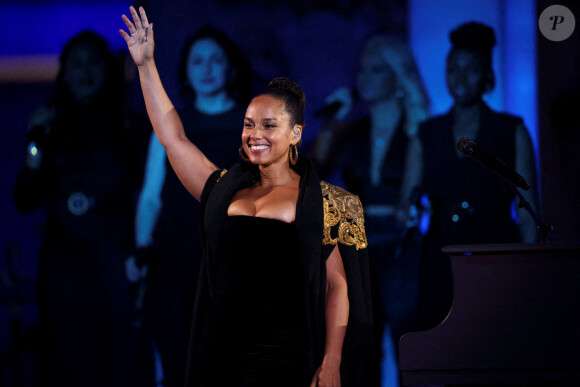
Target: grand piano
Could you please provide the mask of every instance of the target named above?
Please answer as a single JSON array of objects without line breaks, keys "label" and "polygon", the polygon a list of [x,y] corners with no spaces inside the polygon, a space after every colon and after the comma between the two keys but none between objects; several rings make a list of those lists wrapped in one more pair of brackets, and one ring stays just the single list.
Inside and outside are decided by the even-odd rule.
[{"label": "grand piano", "polygon": [[401,383],[406,386],[503,384],[508,385],[580,385],[580,243],[564,244],[470,245],[444,247],[443,251],[450,256],[454,287],[452,307],[444,321],[434,328],[424,331],[407,333],[401,337],[399,360]]}]

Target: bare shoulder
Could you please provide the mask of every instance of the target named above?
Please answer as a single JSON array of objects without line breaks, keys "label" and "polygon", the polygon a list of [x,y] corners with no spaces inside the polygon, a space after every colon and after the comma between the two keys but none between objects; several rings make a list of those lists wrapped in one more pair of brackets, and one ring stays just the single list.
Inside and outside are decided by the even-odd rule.
[{"label": "bare shoulder", "polygon": [[364,213],[362,204],[358,196],[351,193],[339,187],[321,180],[321,187],[323,199],[324,213],[324,233],[323,244],[330,244],[335,245],[339,242],[343,244],[355,246],[358,249],[367,248],[367,242],[364,224]]}]

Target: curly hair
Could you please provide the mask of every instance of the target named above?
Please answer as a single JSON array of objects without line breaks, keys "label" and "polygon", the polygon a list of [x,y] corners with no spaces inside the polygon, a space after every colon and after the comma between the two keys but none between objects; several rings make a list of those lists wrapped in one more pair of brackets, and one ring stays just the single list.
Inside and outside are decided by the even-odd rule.
[{"label": "curly hair", "polygon": [[479,22],[471,21],[463,24],[450,32],[449,37],[451,43],[454,49],[464,49],[480,53],[484,59],[487,66],[491,69],[492,57],[492,50],[496,43],[495,31],[491,27]]}]

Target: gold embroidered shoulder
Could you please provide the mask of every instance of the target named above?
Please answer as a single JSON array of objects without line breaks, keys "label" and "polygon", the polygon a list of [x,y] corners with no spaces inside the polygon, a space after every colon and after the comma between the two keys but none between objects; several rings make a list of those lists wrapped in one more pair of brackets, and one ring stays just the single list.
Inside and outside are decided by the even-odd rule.
[{"label": "gold embroidered shoulder", "polygon": [[359,198],[355,195],[343,189],[323,181],[321,181],[321,186],[323,198],[324,214],[324,229],[323,244],[328,245],[328,244],[335,245],[338,243],[354,246],[358,249],[363,249],[367,247],[367,242],[364,224],[364,219],[363,208]]}]

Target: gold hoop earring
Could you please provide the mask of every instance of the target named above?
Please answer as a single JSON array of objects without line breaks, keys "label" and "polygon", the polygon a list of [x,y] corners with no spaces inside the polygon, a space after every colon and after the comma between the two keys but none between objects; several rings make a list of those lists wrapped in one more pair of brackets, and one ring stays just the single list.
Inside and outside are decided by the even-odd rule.
[{"label": "gold hoop earring", "polygon": [[296,165],[298,158],[298,149],[296,145],[294,144],[289,147],[289,159],[290,163],[292,166]]},{"label": "gold hoop earring", "polygon": [[248,162],[250,161],[249,156],[248,158],[243,149],[243,144],[239,149],[239,154],[242,160]]}]

